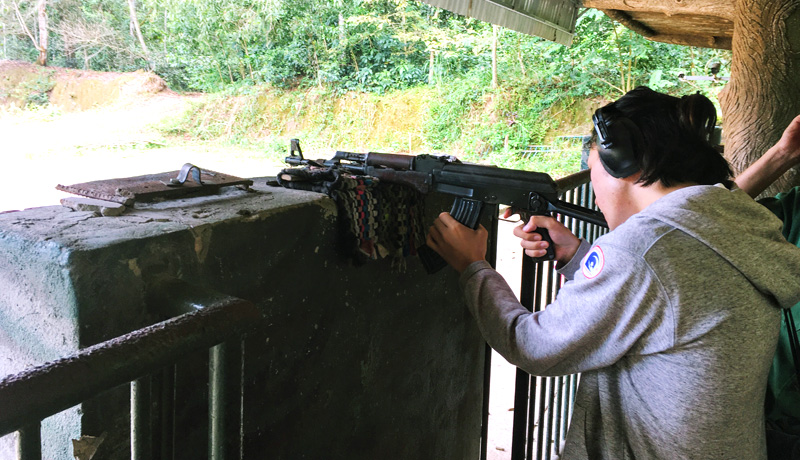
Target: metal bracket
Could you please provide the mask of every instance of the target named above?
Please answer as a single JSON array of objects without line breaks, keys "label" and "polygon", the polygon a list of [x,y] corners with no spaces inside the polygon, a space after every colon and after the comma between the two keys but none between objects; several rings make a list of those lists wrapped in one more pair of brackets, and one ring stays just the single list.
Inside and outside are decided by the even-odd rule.
[{"label": "metal bracket", "polygon": [[[201,174],[202,172],[199,167],[195,166],[190,163],[185,163],[179,172],[177,178],[172,178],[169,182],[164,184],[170,187],[178,187],[183,185],[187,179],[190,172],[192,173],[192,177],[199,185],[203,185],[201,178]],[[216,175],[207,171],[206,171],[206,174],[213,176]]]}]

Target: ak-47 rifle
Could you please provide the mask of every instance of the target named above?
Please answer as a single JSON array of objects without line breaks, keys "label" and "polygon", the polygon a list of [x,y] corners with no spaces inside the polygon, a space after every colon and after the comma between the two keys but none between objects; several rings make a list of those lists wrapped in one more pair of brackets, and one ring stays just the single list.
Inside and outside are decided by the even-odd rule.
[{"label": "ak-47 rifle", "polygon": [[[333,158],[328,160],[309,160],[304,158],[297,139],[291,139],[290,154],[285,160],[289,165],[339,169],[353,174],[372,176],[386,182],[405,184],[424,194],[434,191],[455,196],[450,214],[459,222],[473,229],[478,227],[480,214],[484,204],[495,205],[507,205],[525,220],[534,215],[550,215],[557,213],[607,228],[607,224],[601,212],[559,200],[557,185],[547,173],[507,169],[496,167],[462,163],[455,157],[424,154],[414,156],[401,154],[336,152]],[[446,266],[446,262],[430,248],[423,246],[417,250],[428,273],[433,273]],[[539,260],[554,260],[553,244],[546,229],[538,227],[537,231],[550,243],[546,255]]]}]

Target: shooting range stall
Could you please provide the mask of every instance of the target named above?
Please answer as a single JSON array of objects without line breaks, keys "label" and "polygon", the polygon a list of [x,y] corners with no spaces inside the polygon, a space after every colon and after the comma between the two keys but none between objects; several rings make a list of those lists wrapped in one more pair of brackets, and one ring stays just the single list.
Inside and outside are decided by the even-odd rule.
[{"label": "shooting range stall", "polygon": [[[224,360],[220,360],[220,347],[202,348],[129,383],[122,383],[40,423],[42,458],[72,458],[72,442],[100,442],[95,458],[131,458],[131,427],[136,434],[133,449],[142,458],[343,458],[479,458],[482,425],[485,345],[462,300],[455,272],[449,269],[428,276],[416,258],[370,260],[358,267],[342,252],[336,205],[324,195],[267,186],[263,177],[247,188],[232,186],[208,196],[186,196],[133,205],[116,217],[105,217],[101,208],[53,206],[0,214],[0,356],[0,373],[4,376],[94,348],[57,366],[63,384],[52,390],[68,399],[81,392],[79,382],[114,381],[115,373],[141,361],[144,370],[158,364],[158,353],[168,353],[184,341],[224,336]],[[38,439],[38,420],[24,420],[33,432],[3,426],[8,434],[0,439],[0,458],[12,458],[20,437],[23,446]],[[133,340],[168,328],[158,323],[176,317],[182,333],[125,348],[107,341],[134,331]],[[221,409],[231,424],[221,442],[233,444],[231,456],[208,438]],[[243,336],[226,333],[247,320],[248,305],[254,305],[261,316]],[[33,387],[14,386],[14,409],[33,404]],[[431,196],[428,202],[429,221],[448,204],[447,197]],[[234,392],[224,405],[215,400],[220,379]],[[218,313],[229,304],[245,309],[229,315]],[[9,396],[12,383],[3,383],[0,394]],[[0,414],[13,405],[0,397]],[[116,350],[129,350],[124,354],[105,360]]]}]

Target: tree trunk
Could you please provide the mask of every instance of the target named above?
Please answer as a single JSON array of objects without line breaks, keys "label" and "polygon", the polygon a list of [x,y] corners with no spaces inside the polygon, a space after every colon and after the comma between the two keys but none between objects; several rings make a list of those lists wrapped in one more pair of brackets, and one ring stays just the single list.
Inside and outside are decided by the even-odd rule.
[{"label": "tree trunk", "polygon": [[150,63],[149,51],[145,43],[143,36],[141,32],[137,14],[136,11],[136,0],[128,0],[128,4],[129,8],[131,25],[138,41],[143,51],[144,58],[148,61],[148,66],[151,67],[149,63]]},{"label": "tree trunk", "polygon": [[433,49],[431,48],[429,52],[429,64],[428,81],[428,85],[434,85],[434,80],[435,74],[434,70],[435,60],[435,53]]},{"label": "tree trunk", "polygon": [[339,37],[340,57],[340,65],[343,69],[346,65],[347,61],[347,44],[345,24],[344,9],[342,0],[336,0],[335,6],[339,9],[338,18],[338,33]]},{"label": "tree trunk", "polygon": [[491,88],[497,88],[498,84],[497,65],[497,51],[498,33],[499,25],[493,25],[492,50],[492,75]]},{"label": "tree trunk", "polygon": [[36,63],[41,66],[46,66],[47,62],[48,38],[49,35],[48,30],[48,23],[46,9],[47,0],[38,0],[37,3],[39,35],[37,49],[39,53]]},{"label": "tree trunk", "polygon": [[[779,139],[786,126],[800,111],[800,0],[736,0],[731,72],[731,79],[720,95],[720,101],[724,123],[725,153],[736,175],[758,158]],[[770,195],[800,183],[800,175],[795,171],[790,171],[765,192]]]}]

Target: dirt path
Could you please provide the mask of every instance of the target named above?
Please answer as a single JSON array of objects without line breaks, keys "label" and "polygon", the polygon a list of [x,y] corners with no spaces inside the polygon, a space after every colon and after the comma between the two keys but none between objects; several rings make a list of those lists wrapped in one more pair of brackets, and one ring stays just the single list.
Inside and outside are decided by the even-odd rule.
[{"label": "dirt path", "polygon": [[57,184],[66,185],[95,180],[123,177],[177,170],[185,163],[190,162],[204,168],[244,177],[251,177],[275,174],[280,165],[270,162],[259,151],[198,143],[174,142],[164,138],[154,126],[166,118],[181,115],[197,97],[160,93],[129,102],[80,112],[64,113],[43,110],[36,112],[13,110],[0,110],[0,143],[2,179],[0,183],[0,212],[46,205],[58,205],[61,198],[69,195],[54,189]]}]

